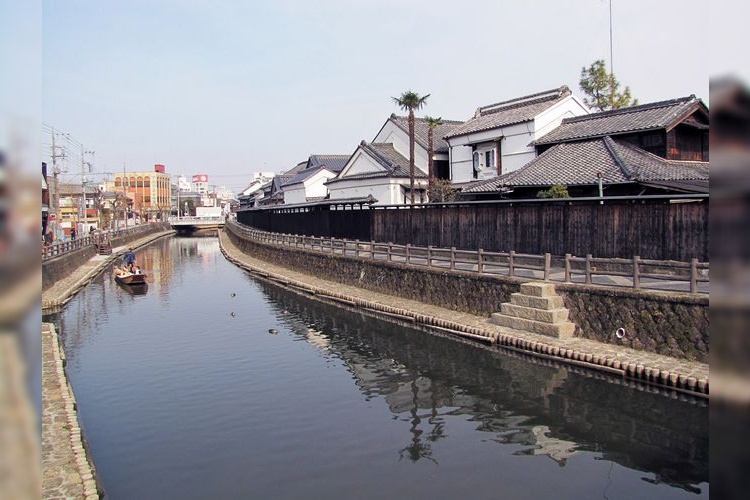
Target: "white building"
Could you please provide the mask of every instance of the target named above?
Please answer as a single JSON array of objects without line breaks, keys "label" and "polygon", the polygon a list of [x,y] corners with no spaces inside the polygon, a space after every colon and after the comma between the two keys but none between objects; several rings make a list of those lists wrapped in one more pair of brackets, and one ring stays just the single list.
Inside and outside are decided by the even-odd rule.
[{"label": "white building", "polygon": [[[363,140],[337,177],[327,182],[331,200],[362,199],[369,196],[376,199],[375,205],[398,204],[404,204],[410,201],[410,183],[409,160],[396,150],[392,143],[367,143]],[[421,203],[427,201],[426,189],[428,183],[426,173],[415,167],[415,184],[414,203]]]},{"label": "white building", "polygon": [[454,128],[443,137],[449,146],[451,180],[455,184],[481,179],[489,179],[516,170],[535,158],[534,141],[559,126],[564,118],[588,114],[590,110],[574,95],[566,85],[559,88],[485,106],[478,108],[473,118]]},{"label": "white building", "polygon": [[316,154],[309,157],[304,169],[300,170],[295,176],[281,185],[284,195],[284,205],[297,204],[321,200],[328,197],[327,181],[335,177],[345,166],[350,155],[324,155]]}]

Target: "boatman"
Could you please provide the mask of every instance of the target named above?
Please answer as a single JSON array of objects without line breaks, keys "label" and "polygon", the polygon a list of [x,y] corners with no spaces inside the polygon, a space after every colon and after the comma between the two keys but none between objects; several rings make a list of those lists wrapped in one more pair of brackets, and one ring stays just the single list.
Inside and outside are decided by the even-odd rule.
[{"label": "boatman", "polygon": [[133,272],[133,267],[135,263],[136,260],[135,255],[132,250],[132,247],[129,247],[127,252],[124,255],[124,259],[123,259],[126,266],[131,273]]}]

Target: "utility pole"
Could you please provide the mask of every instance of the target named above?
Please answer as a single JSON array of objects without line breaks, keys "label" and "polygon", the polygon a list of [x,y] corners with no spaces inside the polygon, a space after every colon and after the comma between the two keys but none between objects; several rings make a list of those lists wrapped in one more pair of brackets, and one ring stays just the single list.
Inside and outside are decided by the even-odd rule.
[{"label": "utility pole", "polygon": [[60,226],[61,220],[60,221],[59,200],[59,169],[57,163],[57,158],[65,158],[64,149],[62,153],[58,154],[57,150],[59,147],[55,142],[57,132],[52,127],[51,132],[51,154],[53,169],[53,182],[54,188],[52,200],[53,207],[52,207],[55,218],[55,222],[54,226],[55,232],[55,236],[57,239],[57,230]]},{"label": "utility pole", "polygon": [[122,184],[123,190],[123,204],[124,202],[123,210],[125,222],[125,228],[127,231],[128,224],[127,215],[128,217],[127,210],[127,205],[128,205],[126,189],[125,185],[126,181],[126,165],[123,161],[123,180]]},{"label": "utility pole", "polygon": [[85,150],[83,145],[81,145],[81,171],[82,179],[81,177],[82,193],[81,204],[79,208],[79,225],[83,219],[83,224],[79,228],[79,234],[86,234],[85,227],[88,220],[86,210],[86,199],[85,188],[86,184],[85,175],[86,164],[85,157],[86,154],[94,154],[94,151],[89,151]]}]

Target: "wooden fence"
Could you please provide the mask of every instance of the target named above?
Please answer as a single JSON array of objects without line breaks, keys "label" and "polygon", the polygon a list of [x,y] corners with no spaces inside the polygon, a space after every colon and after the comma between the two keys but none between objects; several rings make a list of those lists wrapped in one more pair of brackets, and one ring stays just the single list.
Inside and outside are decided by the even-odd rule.
[{"label": "wooden fence", "polygon": [[558,255],[592,255],[599,258],[632,258],[633,254],[651,260],[708,261],[708,197],[704,195],[676,196],[613,197],[602,199],[531,200],[388,206],[380,206],[356,210],[337,210],[332,207],[318,206],[309,209],[277,207],[239,211],[236,219],[245,225],[273,232],[364,240],[471,250],[482,248],[488,251]]},{"label": "wooden fence", "polygon": [[[549,253],[539,255],[510,252],[495,252],[482,250],[460,250],[454,247],[446,248],[375,242],[267,232],[247,227],[231,220],[226,227],[238,236],[263,243],[339,255],[456,271],[466,271],[486,275],[497,275],[571,283],[576,282],[591,285],[622,286],[635,289],[665,289],[695,293],[708,293],[708,287],[699,284],[709,284],[709,263],[693,259],[689,262],[661,261],[645,259],[636,256],[631,259],[577,257],[567,254],[560,258],[555,258]],[[601,277],[625,277],[617,285],[610,280],[601,283]]]}]

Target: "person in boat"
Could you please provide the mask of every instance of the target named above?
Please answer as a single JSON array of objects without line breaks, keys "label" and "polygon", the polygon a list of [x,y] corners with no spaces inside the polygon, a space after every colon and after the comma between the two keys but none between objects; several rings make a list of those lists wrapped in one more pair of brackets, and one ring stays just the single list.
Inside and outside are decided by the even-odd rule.
[{"label": "person in boat", "polygon": [[142,274],[141,268],[139,266],[135,266],[135,274],[138,275]]},{"label": "person in boat", "polygon": [[136,259],[131,246],[125,254],[123,259],[125,264],[128,271],[133,272]]}]

